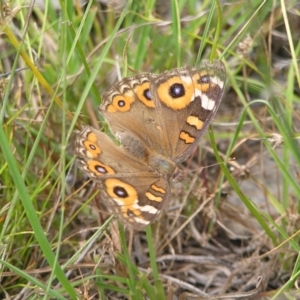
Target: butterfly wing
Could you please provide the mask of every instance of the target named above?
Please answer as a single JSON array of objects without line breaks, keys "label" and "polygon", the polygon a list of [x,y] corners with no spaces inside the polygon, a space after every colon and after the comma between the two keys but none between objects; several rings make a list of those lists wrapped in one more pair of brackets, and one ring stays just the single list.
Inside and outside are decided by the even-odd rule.
[{"label": "butterfly wing", "polygon": [[168,200],[170,192],[170,189],[167,177],[150,171],[145,163],[130,153],[124,148],[116,146],[114,142],[105,134],[94,129],[92,127],[86,126],[81,132],[77,134],[75,145],[75,153],[79,162],[80,168],[99,184],[101,199],[104,200],[112,212],[117,215],[121,222],[139,229],[155,221],[160,214]]},{"label": "butterfly wing", "polygon": [[212,63],[207,60],[203,60],[199,67],[189,67],[171,70],[163,73],[153,78],[150,89],[156,108],[156,113],[157,121],[165,134],[165,149],[168,149],[168,156],[177,164],[183,162],[195,149],[198,145],[202,137],[211,123],[219,107],[223,94],[226,77],[225,67],[221,61],[215,61]]},{"label": "butterfly wing", "polygon": [[[147,160],[154,156],[154,166],[159,164],[158,170],[168,174],[174,170],[172,163],[178,164],[185,160],[194,150],[217,112],[223,93],[226,74],[224,66],[219,60],[212,63],[204,59],[198,68],[189,67],[170,70],[158,75],[144,74],[124,79],[103,95],[103,102],[99,109],[109,123],[113,132],[127,149],[136,156]],[[166,172],[160,166],[166,162]],[[153,165],[151,161],[149,165]]]},{"label": "butterfly wing", "polygon": [[139,74],[134,77],[125,78],[121,81],[113,86],[102,97],[103,100],[99,108],[99,112],[106,118],[114,135],[118,138],[123,146],[136,156],[146,160],[153,148],[159,152],[163,151],[163,146],[161,143],[163,139],[163,134],[157,131],[155,127],[156,111],[150,93],[150,81],[156,76],[149,74]]}]

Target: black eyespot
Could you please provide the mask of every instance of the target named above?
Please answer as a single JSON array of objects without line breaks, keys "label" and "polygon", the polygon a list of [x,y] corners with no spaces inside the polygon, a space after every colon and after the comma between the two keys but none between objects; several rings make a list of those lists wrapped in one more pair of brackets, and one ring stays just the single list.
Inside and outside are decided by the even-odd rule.
[{"label": "black eyespot", "polygon": [[144,97],[148,100],[151,101],[152,99],[151,94],[149,89],[145,89],[143,93]]},{"label": "black eyespot", "polygon": [[185,90],[183,84],[177,83],[176,83],[172,85],[169,90],[169,93],[172,98],[176,98],[183,97],[185,94]]},{"label": "black eyespot", "polygon": [[120,107],[124,107],[125,105],[125,101],[123,100],[119,100],[118,103],[119,108]]},{"label": "black eyespot", "polygon": [[127,214],[130,219],[131,218],[135,217],[135,214],[133,213],[134,212],[129,209],[127,211]]},{"label": "black eyespot", "polygon": [[123,187],[117,186],[113,189],[114,194],[121,198],[127,198],[129,196],[127,192]]},{"label": "black eyespot", "polygon": [[104,174],[108,173],[105,167],[98,165],[96,165],[95,168],[97,172]]},{"label": "black eyespot", "polygon": [[206,74],[202,76],[198,79],[198,83],[201,84],[206,84],[210,83],[210,76],[207,74]]},{"label": "black eyespot", "polygon": [[90,149],[92,150],[96,150],[96,148],[94,144],[89,144]]}]

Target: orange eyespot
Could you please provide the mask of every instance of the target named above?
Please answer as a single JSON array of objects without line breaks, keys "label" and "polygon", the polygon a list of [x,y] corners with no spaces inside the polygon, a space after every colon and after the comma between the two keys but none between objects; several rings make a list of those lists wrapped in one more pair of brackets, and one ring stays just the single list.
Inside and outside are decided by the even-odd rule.
[{"label": "orange eyespot", "polygon": [[187,76],[176,76],[171,78],[160,85],[157,90],[157,94],[160,100],[164,103],[169,107],[175,110],[179,110],[185,108],[190,104],[194,97],[194,88],[192,82],[191,77]]}]

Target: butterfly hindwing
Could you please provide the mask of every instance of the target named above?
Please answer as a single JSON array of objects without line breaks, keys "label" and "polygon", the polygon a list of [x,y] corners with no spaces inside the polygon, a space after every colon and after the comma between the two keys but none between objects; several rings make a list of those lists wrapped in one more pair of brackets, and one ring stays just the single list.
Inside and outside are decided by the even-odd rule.
[{"label": "butterfly hindwing", "polygon": [[168,198],[170,191],[168,180],[165,176],[151,172],[145,163],[138,159],[125,149],[115,144],[107,135],[92,128],[87,125],[81,132],[77,134],[75,145],[75,150],[81,169],[86,172],[98,183],[101,199],[106,202],[111,210],[127,224],[142,227],[152,223],[160,214]]}]

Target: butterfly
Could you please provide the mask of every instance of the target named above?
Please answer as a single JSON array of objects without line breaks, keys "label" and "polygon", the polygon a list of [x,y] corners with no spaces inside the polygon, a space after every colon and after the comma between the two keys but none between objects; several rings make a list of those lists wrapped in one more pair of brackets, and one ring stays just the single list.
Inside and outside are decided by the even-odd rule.
[{"label": "butterfly", "polygon": [[188,158],[198,145],[201,138],[213,120],[222,99],[226,77],[225,68],[223,62],[203,60],[198,67],[186,67],[173,69],[159,74],[153,74],[147,73],[125,78],[111,87],[103,96],[99,111],[107,120],[113,133],[122,146],[118,146],[108,135],[89,126],[85,126],[76,136],[75,143],[75,153],[79,162],[80,168],[96,181],[99,187],[101,198],[112,212],[118,217],[121,222],[136,229],[141,229],[157,220],[170,198],[170,181],[175,170],[182,162]]}]

